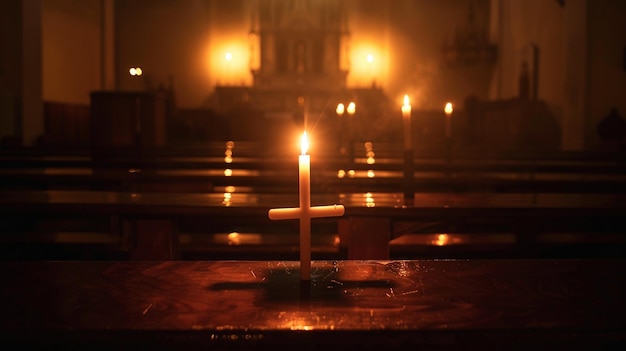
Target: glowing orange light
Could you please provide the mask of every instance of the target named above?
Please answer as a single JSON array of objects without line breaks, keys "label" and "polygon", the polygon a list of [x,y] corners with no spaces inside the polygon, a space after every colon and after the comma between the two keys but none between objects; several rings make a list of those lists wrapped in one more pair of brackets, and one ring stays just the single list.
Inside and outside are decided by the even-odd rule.
[{"label": "glowing orange light", "polygon": [[131,67],[129,70],[129,74],[132,76],[141,76],[142,74],[142,69],[139,67]]},{"label": "glowing orange light", "polygon": [[308,152],[309,146],[309,142],[307,136],[306,131],[305,131],[302,136],[301,141],[301,149],[302,155],[304,155]]},{"label": "glowing orange light", "polygon": [[404,95],[404,103],[402,107],[401,108],[402,114],[405,121],[406,122],[408,122],[410,120],[411,116],[411,108],[410,101],[408,95]]},{"label": "glowing orange light", "polygon": [[240,238],[239,233],[235,232],[232,232],[227,235],[229,245],[235,245],[235,246],[240,244]]},{"label": "glowing orange light", "polygon": [[344,104],[343,103],[339,103],[337,106],[336,111],[337,114],[341,116],[342,115],[344,114],[345,108]]},{"label": "glowing orange light", "polygon": [[450,115],[453,111],[453,107],[452,103],[448,102],[445,106],[444,111],[447,115]]},{"label": "glowing orange light", "polygon": [[355,113],[356,109],[356,104],[354,102],[350,102],[348,105],[347,109],[347,113],[351,115],[353,115]]},{"label": "glowing orange light", "polygon": [[366,207],[375,207],[375,201],[372,193],[369,192],[365,194],[365,202]]},{"label": "glowing orange light", "polygon": [[448,234],[439,234],[437,238],[437,240],[435,240],[434,244],[438,246],[444,246],[448,244],[449,242],[449,238]]},{"label": "glowing orange light", "polygon": [[339,235],[335,235],[333,240],[333,244],[336,248],[337,247],[339,246],[341,241]]},{"label": "glowing orange light", "polygon": [[363,37],[361,38],[353,38],[348,55],[349,67],[348,85],[372,85],[374,81],[383,82],[388,79],[389,59],[390,51],[384,49],[385,45],[381,41],[374,37]]},{"label": "glowing orange light", "polygon": [[222,202],[226,207],[229,207],[231,204],[232,194],[230,192],[226,192],[225,194],[224,192],[224,198]]},{"label": "glowing orange light", "polygon": [[226,85],[241,84],[247,84],[251,82],[250,67],[250,54],[247,39],[233,34],[225,34],[218,38],[216,37],[207,45],[206,50],[207,73],[214,84],[222,84]]}]

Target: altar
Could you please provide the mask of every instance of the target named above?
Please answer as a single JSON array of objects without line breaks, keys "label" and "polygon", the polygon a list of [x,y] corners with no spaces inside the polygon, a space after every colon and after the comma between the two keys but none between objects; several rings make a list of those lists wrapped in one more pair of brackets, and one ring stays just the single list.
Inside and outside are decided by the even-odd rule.
[{"label": "altar", "polygon": [[299,276],[299,263],[292,261],[86,261],[61,261],[1,262],[0,269],[3,279],[0,302],[3,313],[0,324],[1,342],[39,348],[174,349],[351,349],[366,350],[424,348],[433,349],[621,349],[626,343],[626,299],[626,260],[477,260],[349,261],[312,261],[311,281],[303,284]]}]

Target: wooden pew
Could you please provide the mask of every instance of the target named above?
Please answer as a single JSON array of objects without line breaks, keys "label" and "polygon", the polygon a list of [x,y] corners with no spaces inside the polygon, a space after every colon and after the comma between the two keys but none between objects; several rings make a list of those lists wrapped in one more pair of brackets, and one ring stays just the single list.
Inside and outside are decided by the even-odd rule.
[{"label": "wooden pew", "polygon": [[[314,220],[314,234],[321,257],[344,257],[352,259],[389,259],[392,241],[406,234],[448,234],[471,233],[488,235],[499,232],[515,237],[514,249],[518,255],[535,256],[541,245],[541,234],[601,233],[608,236],[626,232],[624,194],[493,194],[485,193],[463,194],[449,194],[421,193],[415,194],[413,206],[404,206],[402,194],[360,194],[313,194],[313,204],[342,204],[347,207],[345,217]],[[101,223],[108,218],[111,225],[100,232],[109,230],[113,240],[118,240],[122,248],[127,248],[130,259],[176,259],[181,257],[181,235],[214,238],[236,232],[241,233],[241,237],[221,243],[208,240],[207,255],[214,253],[218,257],[226,257],[228,244],[234,257],[245,249],[244,233],[261,234],[256,238],[259,242],[246,249],[278,253],[270,247],[282,243],[283,257],[297,257],[297,221],[270,221],[266,212],[271,208],[297,206],[297,196],[290,194],[250,194],[246,193],[220,194],[98,192],[94,191],[1,191],[0,208],[5,224],[14,218],[26,223],[39,223],[40,219],[98,217]],[[409,228],[433,222],[440,226],[435,231],[414,231]],[[15,238],[30,228],[16,227],[13,234]],[[619,238],[614,243],[617,247],[622,242]],[[57,228],[48,225],[43,230]]]},{"label": "wooden pew", "polygon": [[[0,169],[0,183],[5,190],[13,188],[42,190],[69,189],[126,191],[201,192],[221,192],[224,187],[236,186],[263,193],[289,192],[295,189],[297,167],[295,155],[291,158],[271,157],[234,157],[231,163],[224,162],[224,156],[197,157],[163,156],[145,159],[140,162],[125,159],[111,160],[106,164],[93,165],[89,159],[83,157],[31,158],[21,159],[16,156],[4,160],[4,167]],[[475,192],[479,191],[512,192],[626,192],[626,170],[620,162],[544,162],[480,161],[464,160],[448,165],[440,160],[415,160],[413,186],[416,192]],[[373,164],[368,164],[366,159],[357,159],[351,163],[345,162],[338,158],[326,158],[319,156],[313,159],[315,167],[312,172],[312,190],[319,192],[389,192],[402,191],[403,174],[402,165],[398,159],[379,159]]]}]

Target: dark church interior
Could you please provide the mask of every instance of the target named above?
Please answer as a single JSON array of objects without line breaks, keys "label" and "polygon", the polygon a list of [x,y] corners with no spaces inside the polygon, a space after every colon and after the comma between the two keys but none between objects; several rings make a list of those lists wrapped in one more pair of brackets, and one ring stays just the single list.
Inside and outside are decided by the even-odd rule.
[{"label": "dark church interior", "polygon": [[0,343],[39,349],[209,349],[213,350],[292,349],[375,350],[540,349],[611,350],[626,347],[626,21],[626,2],[615,0],[180,0],[7,0],[0,3],[0,270],[2,274]]}]

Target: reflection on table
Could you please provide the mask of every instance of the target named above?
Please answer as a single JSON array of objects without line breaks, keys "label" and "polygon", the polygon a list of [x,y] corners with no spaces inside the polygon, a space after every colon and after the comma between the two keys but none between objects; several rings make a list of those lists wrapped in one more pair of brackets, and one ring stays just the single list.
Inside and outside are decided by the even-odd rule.
[{"label": "reflection on table", "polygon": [[616,347],[626,342],[625,260],[421,260],[417,261],[313,261],[311,286],[300,285],[297,261],[86,262],[1,262],[0,267],[4,285],[0,297],[3,312],[1,332],[3,341],[18,341],[27,345],[45,346],[51,341],[55,345],[124,347],[130,345],[194,347],[217,346],[238,349],[244,347],[279,347],[287,338],[292,344],[337,349],[350,346],[374,349],[384,346],[395,349],[411,346],[454,348],[564,347],[570,349]]}]

